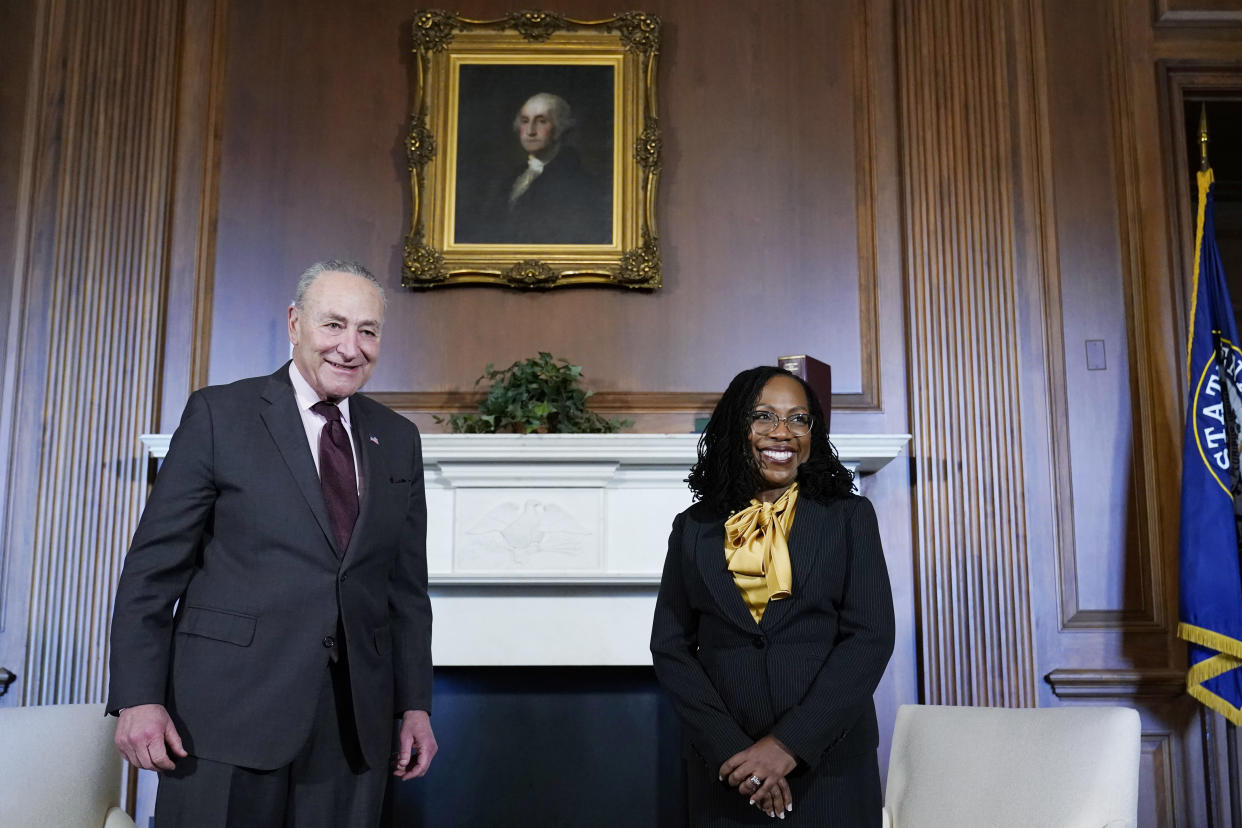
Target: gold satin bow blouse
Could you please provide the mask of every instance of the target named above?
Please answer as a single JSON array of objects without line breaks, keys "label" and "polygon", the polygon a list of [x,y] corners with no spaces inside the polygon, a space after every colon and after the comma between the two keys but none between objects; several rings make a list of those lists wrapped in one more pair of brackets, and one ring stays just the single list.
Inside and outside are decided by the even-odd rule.
[{"label": "gold satin bow blouse", "polygon": [[760,622],[768,602],[788,597],[792,589],[792,571],[787,541],[794,517],[798,487],[795,481],[774,503],[752,499],[749,506],[731,515],[725,524],[725,556],[727,565],[756,623]]}]

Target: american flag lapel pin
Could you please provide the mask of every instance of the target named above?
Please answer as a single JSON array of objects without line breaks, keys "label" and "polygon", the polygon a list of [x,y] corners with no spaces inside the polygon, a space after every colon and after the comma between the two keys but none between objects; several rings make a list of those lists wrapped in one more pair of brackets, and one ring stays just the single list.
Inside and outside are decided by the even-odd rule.
[{"label": "american flag lapel pin", "polygon": [[377,446],[380,444],[378,439],[375,435],[369,435],[369,441]]}]

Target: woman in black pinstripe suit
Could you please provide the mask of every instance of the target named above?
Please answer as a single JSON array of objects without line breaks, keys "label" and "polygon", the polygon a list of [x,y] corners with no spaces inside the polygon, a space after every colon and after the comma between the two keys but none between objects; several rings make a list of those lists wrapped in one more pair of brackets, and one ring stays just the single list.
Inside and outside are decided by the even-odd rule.
[{"label": "woman in black pinstripe suit", "polygon": [[894,636],[892,598],[874,511],[868,500],[853,493],[852,473],[842,465],[830,443],[816,396],[802,380],[775,367],[758,367],[736,376],[718,403],[699,445],[699,458],[688,480],[698,502],[674,520],[654,619],[651,647],[657,676],[683,721],[689,788],[689,823],[698,826],[754,825],[779,818],[805,825],[879,827],[882,802],[877,758],[878,730],[872,696],[892,652]]}]

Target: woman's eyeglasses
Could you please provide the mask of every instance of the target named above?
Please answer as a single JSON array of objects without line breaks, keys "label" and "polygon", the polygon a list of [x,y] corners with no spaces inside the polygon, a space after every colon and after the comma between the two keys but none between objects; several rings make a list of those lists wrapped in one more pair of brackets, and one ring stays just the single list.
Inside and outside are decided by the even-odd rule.
[{"label": "woman's eyeglasses", "polygon": [[792,414],[787,417],[781,417],[771,411],[757,410],[751,413],[751,427],[753,432],[759,435],[766,435],[774,432],[780,423],[785,423],[787,430],[792,436],[799,437],[805,436],[810,433],[813,420],[812,415],[805,413],[798,413]]}]

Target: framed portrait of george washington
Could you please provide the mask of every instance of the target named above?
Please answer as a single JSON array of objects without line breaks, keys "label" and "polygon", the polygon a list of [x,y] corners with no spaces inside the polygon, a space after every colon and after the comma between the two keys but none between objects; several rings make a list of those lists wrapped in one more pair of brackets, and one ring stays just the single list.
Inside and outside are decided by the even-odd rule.
[{"label": "framed portrait of george washington", "polygon": [[663,283],[655,211],[661,149],[655,82],[661,22],[652,15],[630,11],[605,20],[579,21],[555,13],[526,11],[495,20],[473,20],[439,11],[417,11],[413,23],[413,91],[407,141],[412,209],[404,250],[403,286],[418,288],[465,284],[497,284],[529,289],[599,283],[653,291]]}]

